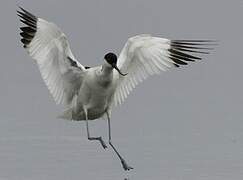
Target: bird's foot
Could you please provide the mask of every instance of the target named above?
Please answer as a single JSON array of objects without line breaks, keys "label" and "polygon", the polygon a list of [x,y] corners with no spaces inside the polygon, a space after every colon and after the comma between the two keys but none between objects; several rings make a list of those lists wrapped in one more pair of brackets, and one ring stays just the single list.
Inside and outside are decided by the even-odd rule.
[{"label": "bird's foot", "polygon": [[104,149],[108,148],[107,147],[107,146],[103,140],[102,137],[88,137],[89,140],[94,141],[92,140],[96,140],[100,141],[101,144]]},{"label": "bird's foot", "polygon": [[107,147],[107,146],[103,140],[102,137],[98,137],[98,139],[100,142],[103,148],[106,149]]},{"label": "bird's foot", "polygon": [[134,168],[130,166],[128,166],[128,165],[124,159],[121,159],[121,161],[123,168],[125,171],[129,171],[130,170]]}]

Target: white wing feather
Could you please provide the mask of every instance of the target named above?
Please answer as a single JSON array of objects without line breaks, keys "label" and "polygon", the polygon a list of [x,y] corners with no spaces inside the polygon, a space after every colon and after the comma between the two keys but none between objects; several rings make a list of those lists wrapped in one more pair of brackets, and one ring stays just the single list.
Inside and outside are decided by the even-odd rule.
[{"label": "white wing feather", "polygon": [[203,45],[213,45],[209,43],[214,41],[200,40],[178,40],[172,41],[168,39],[156,37],[153,37],[149,35],[143,34],[144,35],[139,35],[129,38],[121,52],[118,59],[117,65],[120,70],[124,73],[128,73],[127,76],[121,76],[114,70],[114,78],[117,82],[117,88],[114,94],[113,100],[113,104],[116,105],[121,104],[126,98],[129,94],[136,86],[136,85],[144,80],[149,76],[156,74],[158,74],[163,71],[166,71],[173,67],[178,67],[181,65],[186,65],[188,61],[193,61],[201,59],[201,58],[187,54],[190,53],[197,53],[206,54],[209,52],[203,52],[198,50],[208,50],[212,48],[207,48],[201,46]]},{"label": "white wing feather", "polygon": [[[28,54],[36,61],[40,70],[42,77],[55,100],[56,104],[63,104],[68,105],[71,103],[74,96],[77,92],[82,82],[82,74],[86,69],[76,60],[71,51],[69,44],[65,35],[56,25],[40,18],[37,18],[33,15],[21,8],[23,12],[18,12],[21,19],[24,23],[30,26],[25,27],[21,28],[23,32],[22,33],[23,39],[21,40],[24,44],[24,46],[27,50]],[[31,26],[32,22],[33,26]]]}]

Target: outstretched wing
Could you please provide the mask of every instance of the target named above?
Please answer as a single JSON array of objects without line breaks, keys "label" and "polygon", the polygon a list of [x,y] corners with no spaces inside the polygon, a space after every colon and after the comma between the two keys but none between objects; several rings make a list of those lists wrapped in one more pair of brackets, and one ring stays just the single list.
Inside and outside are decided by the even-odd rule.
[{"label": "outstretched wing", "polygon": [[114,77],[118,81],[117,88],[114,95],[113,103],[116,105],[122,103],[139,82],[141,82],[151,75],[158,74],[162,71],[166,71],[174,67],[178,67],[182,65],[186,65],[190,62],[198,60],[201,60],[201,58],[194,55],[195,53],[200,54],[208,54],[208,50],[213,49],[206,46],[213,45],[213,41],[205,40],[171,40],[163,38],[149,36],[151,35],[145,35],[140,35],[129,38],[121,52],[117,64],[118,68],[124,73],[128,73],[128,75],[124,77],[119,75],[115,70],[114,73]]},{"label": "outstretched wing", "polygon": [[21,41],[28,53],[37,63],[41,73],[42,77],[55,100],[57,104],[62,104],[67,105],[71,103],[73,98],[78,91],[80,86],[82,82],[82,75],[85,69],[75,58],[72,53],[70,49],[69,44],[65,35],[55,24],[47,21],[43,19],[37,17],[20,7],[20,11],[17,11],[19,17],[21,22],[28,26],[19,28],[23,31],[20,34],[22,37]]}]

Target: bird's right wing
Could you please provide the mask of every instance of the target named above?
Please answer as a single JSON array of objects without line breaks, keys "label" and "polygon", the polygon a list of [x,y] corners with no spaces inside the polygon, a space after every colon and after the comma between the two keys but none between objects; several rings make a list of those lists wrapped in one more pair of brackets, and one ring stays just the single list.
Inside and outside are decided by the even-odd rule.
[{"label": "bird's right wing", "polygon": [[206,46],[212,45],[214,41],[202,40],[171,40],[164,38],[149,36],[151,35],[139,35],[129,38],[121,52],[117,62],[118,67],[122,73],[127,73],[127,76],[120,76],[117,71],[114,71],[114,77],[117,83],[117,87],[114,96],[113,100],[113,104],[117,105],[122,103],[139,82],[141,82],[151,75],[158,74],[163,71],[169,70],[174,67],[178,67],[182,65],[187,65],[190,61],[200,60],[201,58],[193,54],[195,53],[200,54],[208,54],[208,50],[213,49]]},{"label": "bird's right wing", "polygon": [[23,37],[21,40],[24,45],[24,47],[32,58],[35,59],[39,67],[42,77],[55,100],[57,104],[61,104],[68,105],[72,102],[73,98],[78,91],[82,82],[82,76],[85,70],[85,69],[75,58],[72,53],[70,49],[69,44],[65,35],[56,25],[43,19],[37,17],[20,7],[21,11],[17,11],[20,18],[20,21],[27,25],[26,27],[21,27],[22,32],[19,34]]}]

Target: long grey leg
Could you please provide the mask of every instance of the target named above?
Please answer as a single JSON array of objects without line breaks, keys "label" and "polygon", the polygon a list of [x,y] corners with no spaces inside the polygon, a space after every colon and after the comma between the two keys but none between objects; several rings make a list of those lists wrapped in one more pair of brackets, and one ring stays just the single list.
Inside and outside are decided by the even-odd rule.
[{"label": "long grey leg", "polygon": [[132,167],[128,166],[128,165],[121,155],[119,153],[112,143],[111,138],[111,130],[110,117],[110,113],[108,112],[106,112],[108,120],[109,137],[109,143],[112,148],[121,161],[122,165],[124,169],[124,170],[128,170],[133,169]]},{"label": "long grey leg", "polygon": [[89,132],[88,117],[87,113],[87,109],[85,107],[83,108],[84,110],[86,121],[86,128],[87,132],[88,140],[92,140],[90,141],[95,140],[101,141],[100,142],[104,149],[107,148],[106,144],[105,143],[102,138],[103,137],[91,137]]}]

